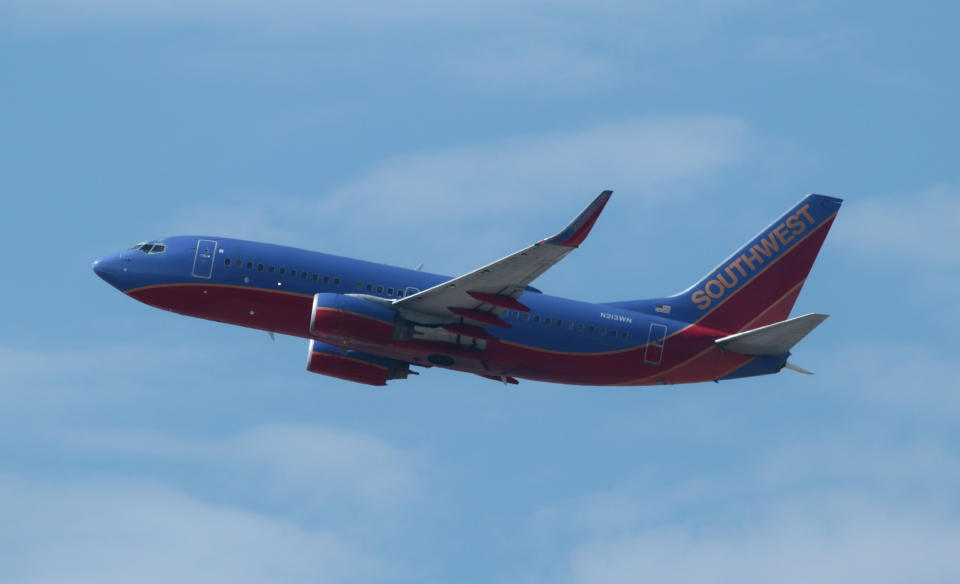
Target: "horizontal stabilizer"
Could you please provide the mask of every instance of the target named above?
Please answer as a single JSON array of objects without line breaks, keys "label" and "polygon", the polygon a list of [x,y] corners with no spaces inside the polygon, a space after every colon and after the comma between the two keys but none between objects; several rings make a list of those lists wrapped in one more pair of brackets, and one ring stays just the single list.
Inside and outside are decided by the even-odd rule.
[{"label": "horizontal stabilizer", "polygon": [[718,339],[714,342],[723,349],[748,356],[773,356],[785,354],[809,333],[826,319],[829,315],[812,313]]}]

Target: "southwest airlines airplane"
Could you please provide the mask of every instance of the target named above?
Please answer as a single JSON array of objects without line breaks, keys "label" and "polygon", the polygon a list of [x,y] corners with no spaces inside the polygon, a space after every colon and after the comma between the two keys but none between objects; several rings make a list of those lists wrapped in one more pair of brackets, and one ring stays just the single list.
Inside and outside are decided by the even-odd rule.
[{"label": "southwest airlines airplane", "polygon": [[529,284],[583,243],[612,194],[605,190],[571,223],[559,233],[493,263],[455,278],[282,246],[210,236],[179,236],[145,242],[93,262],[94,273],[114,287],[147,305],[186,315],[309,339],[308,371],[371,385],[385,385],[388,380],[408,378],[411,366],[440,367],[470,373],[514,385],[518,378],[578,385],[648,385],[714,381],[777,373],[784,367],[809,373],[787,361],[791,348],[828,316],[823,314],[788,317],[840,206],[842,199],[810,194],[685,291],[661,298],[593,304],[545,294]]}]

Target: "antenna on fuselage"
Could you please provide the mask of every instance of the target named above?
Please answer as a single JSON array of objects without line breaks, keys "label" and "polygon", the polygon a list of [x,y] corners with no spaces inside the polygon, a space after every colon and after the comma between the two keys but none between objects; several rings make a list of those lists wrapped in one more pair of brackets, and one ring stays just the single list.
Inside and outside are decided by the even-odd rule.
[{"label": "antenna on fuselage", "polygon": [[421,271],[422,267],[423,269],[424,264],[422,261],[415,269],[415,271]]}]

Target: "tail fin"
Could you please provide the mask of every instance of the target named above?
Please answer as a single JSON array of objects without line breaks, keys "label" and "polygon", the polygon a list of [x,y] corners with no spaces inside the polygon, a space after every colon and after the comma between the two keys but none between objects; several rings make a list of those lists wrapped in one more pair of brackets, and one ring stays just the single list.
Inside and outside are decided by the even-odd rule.
[{"label": "tail fin", "polygon": [[676,319],[723,331],[736,332],[760,327],[787,319],[841,204],[841,199],[822,195],[810,194],[685,291],[670,297],[647,301],[615,303],[626,308],[660,313]]}]

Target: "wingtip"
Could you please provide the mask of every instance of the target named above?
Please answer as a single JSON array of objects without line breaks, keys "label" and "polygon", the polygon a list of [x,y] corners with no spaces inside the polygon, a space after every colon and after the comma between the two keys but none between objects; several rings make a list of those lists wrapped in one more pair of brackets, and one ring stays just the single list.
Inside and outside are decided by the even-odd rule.
[{"label": "wingtip", "polygon": [[604,190],[560,233],[543,241],[551,244],[576,248],[584,241],[612,194],[613,190]]}]

